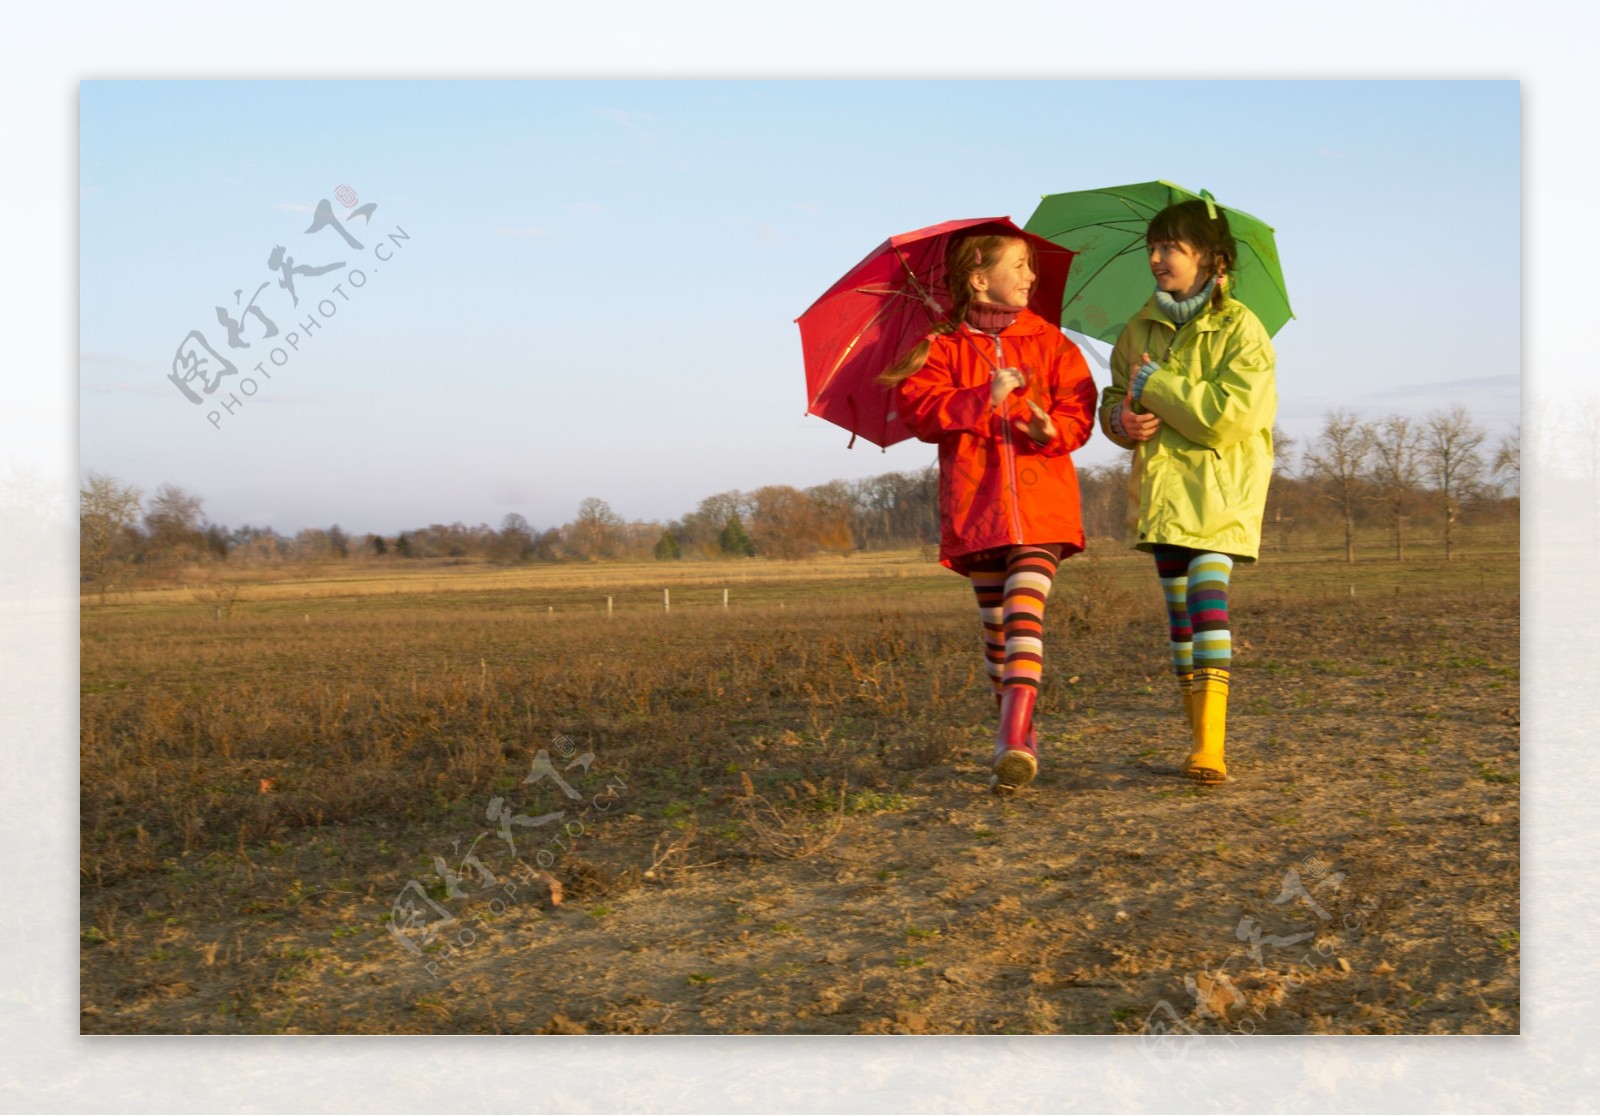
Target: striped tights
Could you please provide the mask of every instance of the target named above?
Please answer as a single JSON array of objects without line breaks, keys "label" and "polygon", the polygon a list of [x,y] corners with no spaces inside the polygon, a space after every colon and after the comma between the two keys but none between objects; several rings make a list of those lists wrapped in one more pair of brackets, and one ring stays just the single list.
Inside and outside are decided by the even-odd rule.
[{"label": "striped tights", "polygon": [[985,666],[992,690],[998,696],[1009,686],[1039,687],[1042,670],[1043,612],[1062,553],[1059,545],[1018,545],[973,565],[968,571],[984,627]]},{"label": "striped tights", "polygon": [[1153,552],[1167,608],[1173,664],[1181,685],[1187,689],[1195,670],[1219,671],[1225,677],[1231,665],[1231,636],[1228,611],[1228,589],[1233,560],[1225,554],[1157,544]]}]

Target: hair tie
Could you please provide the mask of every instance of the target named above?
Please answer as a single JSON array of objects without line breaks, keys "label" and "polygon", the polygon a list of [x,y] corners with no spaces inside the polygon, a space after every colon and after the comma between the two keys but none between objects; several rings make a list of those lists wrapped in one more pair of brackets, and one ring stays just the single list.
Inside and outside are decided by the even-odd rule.
[{"label": "hair tie", "polygon": [[982,263],[982,259],[981,248],[975,247],[975,266],[981,267]]}]

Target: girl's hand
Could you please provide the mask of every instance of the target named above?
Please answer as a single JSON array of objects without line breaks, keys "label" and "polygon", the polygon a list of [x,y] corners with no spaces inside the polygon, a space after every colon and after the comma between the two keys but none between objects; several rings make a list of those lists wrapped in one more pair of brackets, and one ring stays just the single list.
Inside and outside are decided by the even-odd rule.
[{"label": "girl's hand", "polygon": [[1025,382],[1022,372],[1015,368],[1002,368],[995,370],[991,383],[991,404],[996,408],[1000,407],[1007,395]]},{"label": "girl's hand", "polygon": [[1131,397],[1124,396],[1119,414],[1121,424],[1128,437],[1137,442],[1147,441],[1157,433],[1161,424],[1160,417],[1150,413],[1137,413],[1132,410]]},{"label": "girl's hand", "polygon": [[1048,413],[1032,400],[1027,400],[1028,405],[1033,413],[1033,417],[1023,428],[1031,439],[1036,443],[1043,445],[1053,440],[1056,436],[1057,430]]}]

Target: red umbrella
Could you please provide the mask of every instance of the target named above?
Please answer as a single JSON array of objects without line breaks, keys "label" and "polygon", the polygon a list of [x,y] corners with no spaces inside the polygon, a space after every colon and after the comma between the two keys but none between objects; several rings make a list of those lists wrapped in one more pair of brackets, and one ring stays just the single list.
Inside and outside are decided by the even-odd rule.
[{"label": "red umbrella", "polygon": [[951,239],[993,233],[1021,238],[1033,245],[1037,278],[1030,295],[1029,308],[1059,328],[1064,289],[1074,253],[1019,228],[1007,217],[950,221],[891,237],[861,261],[795,320],[800,327],[808,391],[808,413],[817,415],[883,448],[913,436],[894,412],[893,391],[873,382],[947,318],[952,302],[945,280],[945,254]]}]

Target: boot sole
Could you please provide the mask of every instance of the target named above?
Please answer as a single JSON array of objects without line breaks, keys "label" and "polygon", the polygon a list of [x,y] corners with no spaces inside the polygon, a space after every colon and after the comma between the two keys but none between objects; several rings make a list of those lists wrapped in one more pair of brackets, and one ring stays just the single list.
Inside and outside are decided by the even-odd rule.
[{"label": "boot sole", "polygon": [[995,765],[991,783],[991,790],[998,795],[1007,795],[1012,794],[1028,785],[1037,774],[1037,762],[1030,756],[1020,751],[1012,751],[1005,754]]},{"label": "boot sole", "polygon": [[1183,775],[1200,785],[1221,785],[1227,781],[1226,771],[1213,768],[1190,765],[1184,768]]}]

